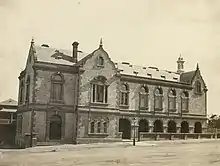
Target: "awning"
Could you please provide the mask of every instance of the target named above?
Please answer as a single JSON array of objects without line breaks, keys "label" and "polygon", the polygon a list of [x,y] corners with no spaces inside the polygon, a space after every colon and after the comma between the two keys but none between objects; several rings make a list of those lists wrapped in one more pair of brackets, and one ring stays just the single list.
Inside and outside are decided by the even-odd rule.
[{"label": "awning", "polygon": [[16,109],[8,109],[4,108],[0,110],[0,112],[13,112],[13,113],[17,111]]}]

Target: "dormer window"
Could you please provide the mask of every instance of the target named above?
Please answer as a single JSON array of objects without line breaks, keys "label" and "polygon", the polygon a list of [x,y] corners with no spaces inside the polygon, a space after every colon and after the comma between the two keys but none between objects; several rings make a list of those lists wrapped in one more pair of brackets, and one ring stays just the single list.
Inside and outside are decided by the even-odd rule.
[{"label": "dormer window", "polygon": [[97,60],[97,66],[102,67],[104,66],[104,58],[100,56],[99,56]]}]

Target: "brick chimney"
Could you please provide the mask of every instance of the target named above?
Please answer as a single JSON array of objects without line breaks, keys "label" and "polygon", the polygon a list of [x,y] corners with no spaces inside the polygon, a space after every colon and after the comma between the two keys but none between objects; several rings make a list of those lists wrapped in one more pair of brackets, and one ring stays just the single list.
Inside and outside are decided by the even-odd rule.
[{"label": "brick chimney", "polygon": [[75,41],[72,45],[73,47],[73,53],[72,51],[73,57],[73,62],[76,63],[78,62],[78,56],[77,58],[78,51],[78,47],[79,43]]}]

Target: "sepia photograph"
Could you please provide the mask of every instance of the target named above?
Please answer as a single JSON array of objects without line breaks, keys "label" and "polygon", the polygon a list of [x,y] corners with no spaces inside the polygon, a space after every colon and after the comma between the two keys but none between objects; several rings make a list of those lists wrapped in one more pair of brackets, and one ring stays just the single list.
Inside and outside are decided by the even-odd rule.
[{"label": "sepia photograph", "polygon": [[220,109],[218,104],[220,91],[220,73],[218,73],[220,61],[220,0],[66,0],[0,0],[0,138],[0,166],[97,166],[106,165],[129,166],[210,166],[220,166]]}]

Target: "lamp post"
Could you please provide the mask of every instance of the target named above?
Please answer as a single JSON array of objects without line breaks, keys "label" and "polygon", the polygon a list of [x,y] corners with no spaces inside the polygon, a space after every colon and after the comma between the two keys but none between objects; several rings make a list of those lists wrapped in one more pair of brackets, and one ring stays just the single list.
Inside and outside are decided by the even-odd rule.
[{"label": "lamp post", "polygon": [[135,141],[136,137],[136,133],[135,135],[136,132],[136,129],[135,129],[137,126],[137,121],[136,123],[137,120],[134,116],[133,121],[133,146],[135,146],[136,140]]}]

